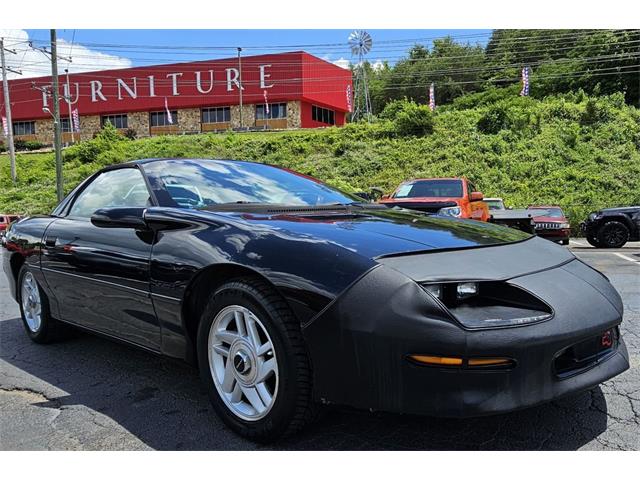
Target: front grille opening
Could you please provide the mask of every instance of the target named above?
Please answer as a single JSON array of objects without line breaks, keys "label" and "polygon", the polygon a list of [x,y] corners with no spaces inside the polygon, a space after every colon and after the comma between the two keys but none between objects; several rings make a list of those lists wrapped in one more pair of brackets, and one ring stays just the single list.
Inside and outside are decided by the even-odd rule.
[{"label": "front grille opening", "polygon": [[507,326],[529,325],[550,319],[554,313],[551,307],[534,295],[523,289],[505,282],[478,282],[478,294],[464,299],[458,299],[456,293],[456,284],[443,284],[442,301],[457,320],[468,328],[497,328]]},{"label": "front grille opening", "polygon": [[560,351],[556,356],[554,363],[555,374],[560,378],[566,378],[583,372],[593,367],[599,363],[607,359],[617,349],[619,338],[619,330],[617,328],[607,330],[596,336],[568,347]]}]

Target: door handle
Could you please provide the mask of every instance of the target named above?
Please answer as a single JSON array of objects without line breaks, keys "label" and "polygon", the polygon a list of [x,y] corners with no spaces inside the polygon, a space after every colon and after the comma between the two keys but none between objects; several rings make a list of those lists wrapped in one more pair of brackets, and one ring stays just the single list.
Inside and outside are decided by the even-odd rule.
[{"label": "door handle", "polygon": [[57,242],[57,237],[47,237],[45,240],[45,246],[48,247],[55,247]]}]

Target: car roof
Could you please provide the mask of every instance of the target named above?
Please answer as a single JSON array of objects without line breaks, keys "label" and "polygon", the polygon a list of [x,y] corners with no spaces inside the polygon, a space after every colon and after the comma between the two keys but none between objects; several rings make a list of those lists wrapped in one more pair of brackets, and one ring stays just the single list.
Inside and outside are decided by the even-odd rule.
[{"label": "car roof", "polygon": [[418,181],[439,180],[466,180],[466,177],[432,177],[428,178],[416,178],[409,180],[405,182]]},{"label": "car roof", "polygon": [[551,208],[555,208],[562,209],[560,206],[556,205],[530,205],[526,208],[529,208],[534,209],[532,208],[538,209]]},{"label": "car roof", "polygon": [[113,167],[129,165],[140,165],[157,162],[164,161],[202,161],[225,162],[231,162],[254,163],[261,163],[244,160],[226,159],[219,159],[195,157],[186,157],[182,158],[176,157],[167,157],[165,158],[147,158],[131,160],[127,162],[122,163],[113,165]]},{"label": "car roof", "polygon": [[487,197],[483,199],[486,201],[503,201],[503,198],[499,197]]}]

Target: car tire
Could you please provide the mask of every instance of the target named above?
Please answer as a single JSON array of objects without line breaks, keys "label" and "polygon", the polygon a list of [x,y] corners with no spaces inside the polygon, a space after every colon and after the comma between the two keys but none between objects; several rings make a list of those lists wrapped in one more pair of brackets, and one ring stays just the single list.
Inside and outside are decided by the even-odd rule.
[{"label": "car tire", "polygon": [[312,399],[312,378],[309,358],[298,321],[294,317],[288,305],[276,291],[262,281],[254,278],[239,278],[225,284],[216,290],[209,300],[200,318],[197,337],[197,354],[201,378],[216,412],[229,427],[244,437],[261,442],[270,442],[299,431],[314,418],[317,408]]},{"label": "car tire", "polygon": [[569,239],[564,239],[562,240],[561,241],[561,245],[569,245]]},{"label": "car tire", "polygon": [[591,235],[587,235],[586,238],[587,242],[591,245],[596,248],[600,248],[601,246],[600,242],[598,241],[596,237]]},{"label": "car tire", "polygon": [[51,316],[48,298],[27,265],[23,265],[18,276],[17,288],[20,311],[23,325],[29,338],[36,343],[45,344],[60,339],[64,331],[64,326]]},{"label": "car tire", "polygon": [[620,248],[629,240],[629,229],[623,222],[615,221],[609,221],[603,224],[601,228],[598,230],[597,239],[601,247],[608,248]]}]

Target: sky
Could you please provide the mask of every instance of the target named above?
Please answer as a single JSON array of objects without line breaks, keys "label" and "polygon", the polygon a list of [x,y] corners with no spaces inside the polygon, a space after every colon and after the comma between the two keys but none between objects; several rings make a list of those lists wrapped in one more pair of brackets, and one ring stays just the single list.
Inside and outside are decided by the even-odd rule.
[{"label": "sky", "polygon": [[[71,57],[72,63],[60,60],[59,67],[61,74],[67,67],[70,73],[197,60],[223,58],[237,55],[237,46],[243,47],[243,55],[303,50],[346,68],[354,59],[348,47],[347,40],[351,30],[115,30],[58,30],[58,55]],[[450,35],[460,41],[485,45],[492,30],[440,30],[368,30],[373,40],[373,48],[366,58],[374,65],[387,61],[392,64],[406,55],[409,48],[416,42],[429,47],[433,39]],[[21,78],[49,75],[50,71],[49,60],[45,54],[29,47],[28,42],[32,41],[34,46],[49,48],[49,30],[0,30],[0,37],[5,37],[5,47],[15,50],[16,54],[6,53],[7,66],[23,71]],[[17,74],[10,74],[8,78],[17,78]]]}]

